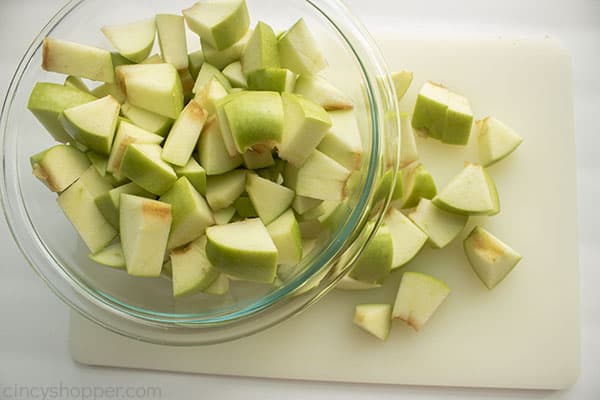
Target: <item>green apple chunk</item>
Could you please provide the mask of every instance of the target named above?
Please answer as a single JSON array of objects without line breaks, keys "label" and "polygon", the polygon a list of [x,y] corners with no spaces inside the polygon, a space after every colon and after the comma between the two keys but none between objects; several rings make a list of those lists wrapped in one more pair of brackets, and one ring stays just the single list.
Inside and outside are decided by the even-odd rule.
[{"label": "green apple chunk", "polygon": [[147,64],[123,65],[116,68],[116,73],[119,84],[126,95],[128,102],[133,105],[172,119],[176,119],[183,107],[183,91],[181,81],[178,73],[174,66],[165,62],[160,64]]},{"label": "green apple chunk", "polygon": [[405,272],[400,283],[392,313],[392,318],[403,320],[415,330],[419,332],[450,293],[450,289],[444,282],[426,274],[414,272]]},{"label": "green apple chunk", "polygon": [[241,39],[249,28],[250,20],[245,0],[207,0],[209,1],[198,2],[191,7],[182,11],[189,29],[199,35],[202,40],[218,50],[222,50],[231,46]]},{"label": "green apple chunk", "polygon": [[243,55],[241,59],[243,73],[248,77],[251,72],[266,68],[279,68],[280,66],[277,44],[277,39],[271,27],[263,22],[258,22],[248,41]]},{"label": "green apple chunk", "polygon": [[222,72],[224,76],[228,79],[232,87],[236,88],[240,88],[247,89],[248,85],[245,75],[243,73],[241,63],[239,60],[228,65],[224,68]]},{"label": "green apple chunk", "polygon": [[89,89],[82,79],[78,77],[69,75],[66,79],[65,77],[64,86],[72,87],[80,90],[89,93]]},{"label": "green apple chunk", "polygon": [[291,70],[301,75],[306,75],[315,74],[327,67],[327,63],[320,51],[318,47],[317,42],[303,19],[299,19],[295,24],[278,39],[279,58],[282,66]]},{"label": "green apple chunk", "polygon": [[444,129],[446,122],[446,116],[448,108],[448,103],[449,93],[448,89],[440,85],[430,82],[426,82],[423,86],[418,94],[412,117],[412,124],[413,128],[424,132],[433,138],[442,140],[444,133]]},{"label": "green apple chunk", "polygon": [[197,147],[198,160],[205,169],[207,175],[218,175],[233,170],[242,164],[243,160],[241,155],[237,154],[233,157],[230,156],[226,148],[217,120],[213,119],[207,122],[200,136]]},{"label": "green apple chunk", "polygon": [[514,151],[520,145],[523,140],[516,132],[495,118],[490,116],[476,123],[479,132],[478,137],[478,142],[479,158],[482,165],[486,167],[491,165],[503,159]]},{"label": "green apple chunk", "polygon": [[410,71],[402,70],[392,74],[392,80],[396,93],[397,100],[401,101],[411,84],[413,79],[413,73]]},{"label": "green apple chunk", "polygon": [[107,246],[116,236],[117,232],[106,220],[100,212],[94,201],[94,197],[81,181],[79,179],[59,195],[57,201],[66,216],[75,228],[86,245],[91,252],[95,253]]},{"label": "green apple chunk", "polygon": [[213,212],[213,217],[215,221],[215,224],[219,225],[223,225],[229,223],[236,213],[237,209],[233,206],[230,206],[225,208],[217,210]]},{"label": "green apple chunk", "polygon": [[120,172],[146,190],[157,195],[161,195],[169,189],[177,179],[177,175],[173,169],[169,164],[162,160],[161,156],[162,148],[156,144],[150,144],[132,143],[127,148],[123,157],[121,164]]},{"label": "green apple chunk", "polygon": [[292,203],[292,207],[297,214],[302,215],[309,211],[314,209],[320,205],[324,200],[315,199],[308,197],[296,195]]},{"label": "green apple chunk", "polygon": [[153,133],[162,136],[166,136],[170,129],[173,123],[173,119],[162,116],[138,107],[132,105],[125,101],[121,106],[121,112],[123,116],[139,127]]},{"label": "green apple chunk", "polygon": [[288,209],[277,218],[267,225],[267,229],[277,249],[277,264],[283,264],[294,265],[299,263],[302,257],[302,244],[299,226],[292,209]]},{"label": "green apple chunk", "polygon": [[400,156],[400,160],[399,165],[401,169],[409,165],[418,160],[418,154],[416,142],[414,133],[410,122],[410,118],[409,114],[405,113],[400,113],[401,127],[401,135]]},{"label": "green apple chunk", "polygon": [[[390,167],[380,179],[378,183],[377,189],[374,196],[373,204],[376,204],[381,201],[385,200],[389,193],[392,188],[392,183],[394,183],[394,169]],[[402,171],[398,171],[395,176],[395,182],[392,193],[390,201],[390,205],[395,205],[401,200],[403,193]]]},{"label": "green apple chunk", "polygon": [[179,166],[183,166],[187,164],[196,146],[199,137],[207,117],[206,111],[197,103],[192,99],[186,106],[173,125],[165,141],[161,155],[162,159],[172,164]]},{"label": "green apple chunk", "polygon": [[47,71],[71,75],[96,81],[106,82],[110,83],[114,81],[114,73],[111,54],[106,50],[62,40],[50,38],[45,38],[43,42],[42,51],[42,68]]},{"label": "green apple chunk", "polygon": [[121,176],[121,163],[126,150],[131,143],[147,143],[158,144],[162,142],[163,138],[144,129],[140,128],[133,124],[122,120],[119,123],[112,146],[107,165],[107,171],[118,177]]},{"label": "green apple chunk", "polygon": [[407,168],[403,174],[403,187],[402,208],[413,208],[418,204],[420,199],[431,199],[437,194],[437,189],[432,176],[425,168],[422,164],[417,164]]},{"label": "green apple chunk", "polygon": [[206,233],[207,239],[206,252],[210,262],[222,272],[236,278],[252,281],[268,283],[272,283],[276,277],[278,251],[267,230],[259,218],[208,227]]},{"label": "green apple chunk", "polygon": [[407,216],[428,236],[430,244],[437,248],[442,248],[448,245],[463,229],[469,217],[447,212],[435,206],[430,200],[423,198],[420,201],[416,209]]},{"label": "green apple chunk", "polygon": [[136,276],[156,277],[160,276],[161,271],[172,221],[171,205],[158,201],[128,194],[121,194],[119,210],[121,244],[126,262],[128,274]]},{"label": "green apple chunk", "polygon": [[204,57],[203,50],[199,49],[188,54],[188,68],[193,78],[196,79],[202,66],[204,63]]},{"label": "green apple chunk", "polygon": [[249,91],[242,93],[224,105],[224,110],[227,121],[237,152],[242,153],[256,146],[270,148],[275,144],[281,142],[283,127],[283,110],[281,96],[276,92],[260,91],[262,92],[253,92]]},{"label": "green apple chunk", "polygon": [[381,287],[381,284],[369,283],[362,282],[349,277],[345,276],[336,284],[335,288],[341,290],[353,291],[356,290],[367,290],[379,288]]},{"label": "green apple chunk", "polygon": [[134,63],[130,60],[129,60],[117,52],[110,52],[113,65],[114,69],[115,68],[120,65],[128,65]]},{"label": "green apple chunk", "polygon": [[280,68],[264,68],[262,69],[254,70],[247,75],[247,85],[249,90],[260,90],[282,92],[292,92],[294,88],[296,80],[296,74],[288,69]]},{"label": "green apple chunk", "polygon": [[465,215],[496,215],[500,210],[499,199],[495,185],[491,177],[481,165],[473,164],[467,164],[463,170],[457,175],[433,198],[433,202],[436,206],[449,212]]},{"label": "green apple chunk", "polygon": [[104,96],[110,95],[116,99],[122,105],[126,100],[126,96],[120,87],[116,82],[111,83],[104,83],[98,86],[89,92],[97,98],[106,97]]},{"label": "green apple chunk", "polygon": [[201,91],[206,84],[213,78],[217,80],[222,84],[225,89],[229,90],[231,89],[231,85],[228,80],[221,71],[207,62],[204,62],[201,67],[192,90],[193,93],[197,93]]},{"label": "green apple chunk", "polygon": [[204,168],[191,156],[189,160],[185,166],[181,167],[173,167],[178,177],[186,177],[192,185],[200,194],[205,195],[206,193],[206,172]]},{"label": "green apple chunk", "polygon": [[132,182],[120,186],[111,189],[107,192],[95,197],[95,203],[102,214],[109,223],[116,228],[119,228],[119,212],[120,196],[122,193],[134,195],[153,199],[154,195]]},{"label": "green apple chunk", "polygon": [[294,92],[301,95],[319,105],[328,111],[343,110],[353,109],[353,100],[340,90],[323,78],[317,75],[301,75],[296,81]]},{"label": "green apple chunk", "polygon": [[397,210],[392,208],[387,213],[384,218],[383,223],[389,230],[392,238],[393,246],[393,252],[392,269],[402,267],[415,257],[424,244],[428,241],[428,236],[408,218],[404,214]]},{"label": "green apple chunk", "polygon": [[160,54],[153,54],[138,64],[158,64],[165,63],[160,55]]},{"label": "green apple chunk", "polygon": [[286,185],[300,195],[317,199],[340,201],[346,196],[345,190],[346,184],[351,172],[331,158],[315,149],[301,167],[297,168],[288,163],[286,167],[287,180]]},{"label": "green apple chunk", "polygon": [[229,283],[230,279],[228,278],[226,274],[220,273],[217,278],[209,287],[208,286],[205,290],[201,291],[206,294],[215,295],[223,295],[229,292]]},{"label": "green apple chunk", "polygon": [[207,176],[207,191],[206,196],[208,203],[213,210],[221,209],[232,205],[237,198],[243,193],[246,187],[246,170],[234,170],[221,175]]},{"label": "green apple chunk", "polygon": [[391,270],[393,258],[393,243],[392,236],[389,229],[385,226],[380,226],[376,233],[371,239],[355,262],[349,275],[352,278],[363,282],[381,284],[387,277]]},{"label": "green apple chunk", "polygon": [[248,174],[246,181],[246,190],[259,216],[265,225],[269,224],[290,207],[294,197],[294,191],[290,189],[258,176],[254,174]]},{"label": "green apple chunk", "polygon": [[220,271],[213,267],[207,257],[205,249],[207,240],[206,236],[202,236],[184,247],[171,251],[170,256],[172,272],[173,295],[176,297],[193,294],[206,289],[219,277]]},{"label": "green apple chunk", "polygon": [[328,113],[331,119],[332,124],[331,128],[326,134],[318,145],[317,149],[332,158],[345,167],[350,170],[356,170],[360,168],[363,152],[360,134],[355,113],[351,110],[342,110]]},{"label": "green apple chunk", "polygon": [[181,176],[172,187],[159,198],[160,201],[171,204],[172,224],[167,248],[171,249],[183,245],[198,238],[204,234],[206,227],[215,223],[210,209],[205,199],[191,184],[187,178]]},{"label": "green apple chunk", "polygon": [[155,40],[155,19],[146,19],[130,23],[118,25],[106,26],[101,28],[102,32],[122,56],[136,63],[140,62],[147,58],[151,51]]},{"label": "green apple chunk", "polygon": [[391,328],[392,304],[360,304],[355,307],[355,311],[353,320],[354,324],[369,333],[382,340],[386,340],[389,334]]},{"label": "green apple chunk", "polygon": [[216,114],[216,103],[221,99],[227,96],[228,92],[226,88],[213,76],[195,95],[194,100],[203,108],[204,108],[209,116]]},{"label": "green apple chunk", "polygon": [[266,168],[276,164],[272,154],[270,150],[258,151],[249,150],[242,154],[242,157],[244,161],[244,165],[249,169],[255,169]]},{"label": "green apple chunk", "polygon": [[228,65],[234,62],[239,62],[243,54],[249,39],[252,33],[252,30],[248,30],[243,37],[232,45],[222,50],[217,50],[205,41],[202,41],[202,49],[205,61],[221,70],[222,70]]},{"label": "green apple chunk", "polygon": [[448,106],[442,140],[445,143],[459,145],[466,145],[468,142],[473,122],[473,114],[471,110],[469,102],[466,97],[460,95],[449,91],[448,96]]},{"label": "green apple chunk", "polygon": [[124,269],[126,268],[124,255],[120,243],[115,243],[108,246],[94,254],[89,254],[89,258],[93,261],[99,264],[113,268],[118,269]]},{"label": "green apple chunk", "polygon": [[522,258],[517,252],[486,230],[480,227],[475,227],[463,242],[464,250],[467,257],[474,271],[488,289],[492,289],[499,283],[509,274]]},{"label": "green apple chunk", "polygon": [[184,19],[181,15],[163,14],[156,14],[155,19],[156,27],[159,45],[161,53],[161,57],[164,62],[172,64],[177,70],[188,69],[187,45]]},{"label": "green apple chunk", "polygon": [[278,153],[281,158],[297,166],[301,166],[320,143],[332,125],[332,121],[328,113],[320,106],[297,95],[286,93],[281,95],[284,111],[284,121],[282,138],[281,143],[278,147]]},{"label": "green apple chunk", "polygon": [[88,159],[92,164],[97,171],[101,176],[106,177],[107,173],[106,169],[108,164],[108,158],[106,155],[102,155],[92,151],[89,151],[85,153]]},{"label": "green apple chunk", "polygon": [[96,100],[96,96],[72,87],[51,83],[37,82],[30,95],[27,107],[52,136],[56,140],[60,142],[69,142],[71,138],[59,120],[59,117],[64,110],[72,107]]},{"label": "green apple chunk", "polygon": [[237,150],[232,136],[225,109],[225,105],[238,98],[243,95],[243,91],[235,93],[231,93],[227,96],[223,98],[218,100],[215,104],[216,108],[216,116],[219,126],[220,132],[222,136],[225,147],[230,157],[234,157],[240,154]]},{"label": "green apple chunk", "polygon": [[87,170],[90,165],[89,161],[85,154],[72,146],[60,144],[43,151],[32,156],[30,159],[33,175],[43,182],[52,192],[62,192],[74,182]]},{"label": "green apple chunk", "polygon": [[109,181],[107,177],[102,177],[98,172],[94,166],[91,166],[80,176],[79,180],[85,187],[94,199],[109,192],[113,187]]},{"label": "green apple chunk", "polygon": [[242,218],[255,218],[259,216],[252,202],[249,197],[245,196],[240,196],[234,201],[233,206],[237,214]]},{"label": "green apple chunk", "polygon": [[75,140],[92,150],[102,154],[108,155],[111,149],[115,132],[117,126],[120,107],[119,102],[113,97],[109,95],[108,96],[80,105],[66,109],[60,118],[64,128]]}]

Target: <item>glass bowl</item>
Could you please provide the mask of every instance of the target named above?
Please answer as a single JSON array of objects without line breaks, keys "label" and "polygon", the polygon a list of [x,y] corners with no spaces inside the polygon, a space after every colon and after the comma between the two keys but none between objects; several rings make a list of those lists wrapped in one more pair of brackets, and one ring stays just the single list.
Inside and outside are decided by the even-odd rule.
[{"label": "glass bowl", "polygon": [[[14,239],[31,267],[62,300],[85,317],[114,332],[133,338],[154,343],[174,345],[195,345],[222,342],[251,334],[273,325],[305,309],[326,294],[347,272],[379,225],[391,195],[392,186],[376,192],[386,171],[390,171],[395,183],[399,146],[399,126],[396,96],[382,56],[364,28],[342,3],[336,0],[291,0],[275,2],[267,0],[247,0],[253,24],[260,20],[270,23],[276,32],[285,29],[302,16],[315,35],[330,65],[325,74],[330,81],[353,97],[363,148],[361,167],[350,177],[353,189],[337,209],[335,226],[314,239],[314,246],[290,276],[278,285],[264,285],[232,280],[229,294],[222,296],[199,294],[179,299],[173,299],[171,285],[167,279],[130,277],[126,273],[101,266],[89,260],[87,249],[56,203],[56,194],[52,193],[32,175],[29,157],[54,143],[51,137],[27,109],[28,96],[37,81],[62,82],[64,76],[43,71],[41,67],[41,45],[44,37],[49,36],[105,48],[111,47],[98,29],[102,26],[150,17],[157,13],[177,13],[191,5],[191,1],[165,1],[80,0],[69,2],[42,28],[21,60],[13,77],[3,105],[0,123],[2,139],[1,191],[5,215]],[[193,51],[201,46],[196,36],[188,32],[188,50]]]}]

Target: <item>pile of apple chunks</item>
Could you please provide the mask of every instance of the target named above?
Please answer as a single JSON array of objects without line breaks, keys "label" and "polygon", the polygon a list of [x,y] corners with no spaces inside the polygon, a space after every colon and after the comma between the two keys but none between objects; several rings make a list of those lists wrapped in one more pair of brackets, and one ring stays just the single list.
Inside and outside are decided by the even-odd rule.
[{"label": "pile of apple chunks", "polygon": [[[43,69],[67,75],[64,84],[36,83],[27,106],[59,144],[30,157],[34,175],[58,195],[58,203],[90,251],[90,259],[134,276],[171,278],[175,297],[201,292],[216,295],[228,293],[230,278],[280,285],[310,249],[319,230],[331,229],[331,216],[347,195],[349,176],[361,166],[362,147],[351,99],[318,74],[328,66],[305,22],[301,19],[286,31],[276,34],[268,24],[259,21],[252,30],[245,0],[211,0],[199,2],[178,15],[160,14],[147,20],[101,28],[116,52],[51,38],[43,42]],[[391,271],[408,263],[427,241],[439,249],[452,241],[464,227],[469,215],[492,215],[500,211],[494,182],[481,165],[470,164],[438,194],[431,175],[418,160],[412,127],[447,143],[466,144],[473,120],[467,100],[436,84],[426,83],[419,95],[412,118],[402,114],[402,166],[393,195],[393,207],[387,212],[384,223],[339,288],[364,289],[379,287]],[[356,307],[355,323],[379,338],[388,337],[392,315],[419,330],[450,292],[445,283],[421,273],[404,273],[394,308],[389,304],[364,304]],[[483,228],[475,228],[465,241],[465,251],[477,275],[490,289],[505,277],[521,257]],[[482,165],[489,165],[510,154],[522,139],[492,116],[478,122]],[[393,76],[401,98],[412,81],[412,73],[402,72]],[[186,26],[200,37],[201,49],[187,53]],[[381,181],[382,191],[390,190],[392,171]],[[150,55],[157,35],[161,54]],[[82,78],[102,83],[89,89]]]}]

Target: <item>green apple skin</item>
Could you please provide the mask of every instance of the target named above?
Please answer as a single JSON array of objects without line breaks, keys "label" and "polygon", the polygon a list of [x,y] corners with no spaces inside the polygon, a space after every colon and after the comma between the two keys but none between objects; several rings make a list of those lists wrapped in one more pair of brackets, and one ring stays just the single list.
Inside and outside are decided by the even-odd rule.
[{"label": "green apple skin", "polygon": [[327,67],[327,63],[318,47],[317,42],[302,17],[288,30],[278,38],[278,49],[281,66],[291,70],[300,75],[314,75]]},{"label": "green apple skin", "polygon": [[127,147],[121,163],[121,173],[146,190],[156,195],[161,195],[167,191],[177,180],[177,176],[172,167],[161,159],[162,148],[156,144],[148,144],[132,143]]},{"label": "green apple skin", "polygon": [[480,162],[485,167],[490,166],[503,159],[509,155],[522,143],[523,139],[513,130],[494,117],[489,116],[475,123],[478,129],[478,146]]},{"label": "green apple skin", "polygon": [[393,242],[391,234],[387,227],[381,226],[371,239],[355,262],[349,275],[352,278],[363,282],[381,284],[388,276],[391,270],[393,257]]},{"label": "green apple skin", "polygon": [[186,177],[192,185],[203,197],[206,193],[206,172],[204,168],[191,156],[189,160],[185,166],[181,167],[173,167],[178,177]]},{"label": "green apple skin", "polygon": [[284,116],[282,102],[279,93],[266,91],[254,92],[249,91],[240,93],[240,95],[224,105],[224,110],[233,140],[238,153],[242,153],[256,146],[261,146],[269,148],[275,144],[281,142]]},{"label": "green apple skin", "polygon": [[328,113],[320,106],[295,94],[287,93],[281,95],[284,112],[284,123],[281,144],[278,145],[278,153],[280,157],[298,167],[302,165],[323,139],[332,125],[332,121]]},{"label": "green apple skin", "polygon": [[90,162],[84,153],[72,146],[59,144],[34,155],[30,158],[33,174],[49,188],[53,192],[62,192],[80,177],[90,166]]},{"label": "green apple skin", "polygon": [[243,218],[255,218],[259,216],[252,202],[249,197],[245,196],[240,196],[234,201],[233,206],[238,215]]},{"label": "green apple skin", "polygon": [[202,291],[203,293],[213,295],[224,295],[228,293],[230,285],[229,284],[230,280],[224,273],[220,273],[217,278],[209,287]]},{"label": "green apple skin", "polygon": [[112,189],[105,193],[95,197],[95,203],[99,210],[108,222],[114,227],[118,229],[119,227],[119,211],[120,197],[121,193],[129,194],[153,199],[154,195],[132,182],[130,182]]},{"label": "green apple skin", "polygon": [[212,266],[206,255],[205,249],[206,245],[206,236],[202,236],[182,248],[176,249],[171,251],[170,255],[172,274],[173,293],[174,297],[180,297],[193,294],[207,289],[219,276],[220,272]]},{"label": "green apple skin", "polygon": [[328,111],[343,110],[348,110],[353,108],[353,102],[351,98],[323,78],[317,75],[300,75],[296,81],[294,92],[306,98],[319,105]]},{"label": "green apple skin", "polygon": [[117,231],[105,219],[98,209],[94,201],[94,197],[79,179],[59,195],[57,201],[59,205],[86,245],[91,252],[95,253],[106,247],[117,235]]},{"label": "green apple skin", "polygon": [[120,243],[115,243],[108,246],[94,254],[91,253],[88,255],[89,259],[97,263],[111,268],[120,269],[126,269],[126,266],[124,257]]},{"label": "green apple skin", "polygon": [[246,180],[246,191],[259,216],[265,225],[269,224],[290,207],[295,195],[293,190],[290,189],[254,174],[248,174]]},{"label": "green apple skin", "polygon": [[161,53],[161,57],[164,62],[172,64],[177,70],[188,69],[187,44],[184,19],[182,15],[162,14],[156,14],[155,19],[156,29]]},{"label": "green apple skin", "polygon": [[[230,206],[225,208],[217,210],[213,212],[213,217],[215,221],[215,224],[219,225],[223,225],[229,223],[232,219],[236,213],[236,209],[234,206]],[[248,201],[249,203],[249,198]]]},{"label": "green apple skin", "polygon": [[266,228],[259,219],[249,219],[244,221],[208,227],[206,232],[207,238],[206,253],[212,264],[222,272],[234,277],[255,282],[273,283],[277,269],[277,249]]},{"label": "green apple skin", "polygon": [[193,79],[196,80],[201,68],[205,61],[203,51],[199,49],[188,54],[188,68]]},{"label": "green apple skin", "polygon": [[404,96],[411,84],[413,79],[413,74],[411,71],[403,70],[392,74],[392,79],[396,93],[397,100],[400,102]]},{"label": "green apple skin", "polygon": [[133,105],[172,119],[176,119],[183,108],[183,90],[181,80],[177,71],[173,65],[166,63],[158,64],[146,64],[124,65],[116,68],[117,80],[121,88],[126,95],[129,102]]},{"label": "green apple skin", "polygon": [[200,136],[197,146],[197,154],[199,162],[205,168],[207,176],[223,174],[236,168],[243,163],[243,158],[239,153],[231,157],[226,148],[219,125],[215,119],[209,119],[206,124]]},{"label": "green apple skin", "polygon": [[121,114],[126,118],[139,127],[153,133],[165,137],[169,131],[173,123],[173,119],[162,116],[132,105],[125,101],[121,106]]},{"label": "green apple skin", "polygon": [[448,106],[442,141],[445,143],[457,145],[465,145],[468,143],[473,122],[473,114],[470,107],[469,101],[465,97],[449,91],[448,96]]},{"label": "green apple skin", "polygon": [[110,52],[106,50],[62,40],[47,37],[43,40],[42,51],[42,68],[47,71],[71,75],[96,81],[100,81],[110,83],[114,82],[114,71]]},{"label": "green apple skin", "polygon": [[207,192],[206,197],[211,209],[216,210],[231,206],[237,198],[243,193],[246,187],[246,171],[238,169],[220,175],[208,176],[207,181]]},{"label": "green apple skin", "polygon": [[362,160],[362,143],[355,112],[352,110],[342,110],[338,111],[333,111],[328,113],[332,122],[332,126],[320,142],[317,149],[335,160],[349,170],[359,170]]},{"label": "green apple skin", "polygon": [[395,178],[395,183],[390,201],[392,205],[393,205],[402,199],[403,193],[402,171],[398,170],[394,177],[394,169],[388,169],[380,180],[376,191],[374,197],[373,204],[376,204],[386,199],[392,188],[392,184]]},{"label": "green apple skin", "polygon": [[442,248],[446,246],[453,240],[454,240],[463,229],[467,222],[469,216],[455,214],[447,212],[439,208],[430,200],[422,198],[419,203],[416,209],[411,213],[408,216],[422,231],[426,233],[429,238],[429,242],[436,248]]},{"label": "green apple skin", "polygon": [[413,208],[419,203],[420,199],[431,199],[436,196],[437,190],[435,183],[431,175],[422,164],[417,164],[407,169],[405,173],[403,173],[403,187],[402,208]]},{"label": "green apple skin", "polygon": [[410,119],[410,115],[406,113],[400,113],[401,127],[401,139],[400,158],[399,167],[404,168],[416,161],[417,161],[419,157],[414,132],[411,125]]},{"label": "green apple skin", "polygon": [[499,239],[483,228],[476,226],[463,242],[464,251],[474,271],[487,288],[491,290],[499,284],[514,268],[521,260],[522,256]]},{"label": "green apple skin", "polygon": [[242,56],[241,61],[243,73],[247,78],[252,72],[266,68],[279,68],[280,66],[277,44],[277,39],[271,27],[263,22],[258,22],[247,43],[246,48]]},{"label": "green apple skin", "polygon": [[234,0],[230,1],[212,0],[207,1],[198,2],[191,7],[182,11],[189,29],[199,35],[202,40],[218,50],[223,50],[233,45],[242,38],[249,28],[250,23],[250,19],[245,0]]},{"label": "green apple skin", "polygon": [[167,248],[171,249],[185,244],[198,238],[204,234],[206,228],[215,223],[210,209],[205,199],[192,185],[187,178],[181,177],[175,182],[167,192],[160,196],[159,200],[171,205],[172,221],[171,231]]},{"label": "green apple skin", "polygon": [[65,109],[90,102],[96,100],[95,96],[75,88],[53,83],[37,82],[30,95],[27,107],[52,136],[56,141],[64,143],[70,141],[71,137],[64,129],[59,119],[59,117]]},{"label": "green apple skin", "polygon": [[230,83],[233,88],[238,88],[247,89],[248,85],[245,75],[243,73],[241,63],[240,61],[236,61],[226,66],[222,71],[224,76],[228,79]]},{"label": "green apple skin", "polygon": [[117,125],[120,108],[119,102],[113,97],[109,95],[108,96],[80,105],[66,109],[59,118],[64,128],[76,141],[101,154],[109,155]]},{"label": "green apple skin", "polygon": [[147,58],[151,51],[154,43],[156,30],[154,19],[147,19],[125,24],[101,27],[102,32],[111,43],[117,50],[120,55],[137,64]]},{"label": "green apple skin", "polygon": [[106,155],[102,155],[92,151],[89,151],[85,153],[88,159],[97,171],[101,176],[106,177],[107,173],[106,168],[108,164],[108,158]]},{"label": "green apple skin", "polygon": [[355,325],[381,340],[386,340],[389,335],[391,327],[392,304],[360,304],[355,307],[355,311],[353,321]]},{"label": "green apple skin", "polygon": [[296,74],[287,69],[281,68],[274,68],[264,68],[252,71],[247,76],[247,85],[249,90],[256,90],[273,91],[282,93],[285,92],[292,92],[294,88],[296,80]]},{"label": "green apple skin", "polygon": [[135,276],[156,277],[160,276],[161,271],[172,221],[171,205],[158,201],[128,194],[121,194],[119,212],[121,244],[125,258],[128,274]]},{"label": "green apple skin", "polygon": [[219,124],[219,128],[222,136],[225,147],[231,158],[240,155],[236,147],[231,131],[225,109],[225,106],[232,101],[244,95],[242,91],[234,93],[231,93],[224,98],[220,99],[215,102],[216,110],[216,117]]},{"label": "green apple skin", "polygon": [[403,320],[416,331],[420,331],[423,327],[450,293],[450,289],[444,282],[426,274],[414,272],[405,272],[402,277],[393,309],[391,318]]},{"label": "green apple skin", "polygon": [[384,225],[389,229],[393,243],[393,251],[392,270],[404,266],[415,257],[423,246],[428,241],[428,236],[406,216],[398,210],[391,208],[386,214],[383,221]]},{"label": "green apple skin", "polygon": [[89,93],[89,89],[86,84],[85,84],[81,78],[74,76],[70,75],[65,78],[64,85],[65,86],[75,88],[85,92]]},{"label": "green apple skin", "polygon": [[347,276],[345,276],[339,281],[335,287],[335,289],[342,290],[350,291],[361,290],[367,290],[380,288],[382,286],[379,284],[367,283],[356,280]]},{"label": "green apple skin", "polygon": [[496,215],[500,209],[498,193],[495,184],[493,180],[486,170],[482,166],[475,164],[467,164],[462,171],[451,180],[433,199],[433,203],[438,207],[452,213],[464,215]]},{"label": "green apple skin", "polygon": [[200,105],[192,99],[185,107],[182,112],[175,121],[165,141],[161,155],[162,159],[177,166],[185,166],[189,160],[196,146],[199,137],[207,118],[207,113]]},{"label": "green apple skin", "polygon": [[426,82],[421,89],[418,95],[412,117],[412,124],[413,128],[427,133],[429,137],[442,140],[446,120],[446,116],[448,108],[448,89],[440,85],[430,82]]},{"label": "green apple skin", "polygon": [[267,229],[278,251],[277,260],[277,264],[283,264],[294,265],[299,263],[302,258],[302,241],[299,226],[292,209],[288,209],[277,218],[267,225]]},{"label": "green apple skin", "polygon": [[121,65],[126,65],[133,64],[133,62],[124,57],[120,54],[117,52],[111,52],[110,54],[112,59],[113,67],[115,68]]},{"label": "green apple skin", "polygon": [[231,85],[228,80],[221,71],[207,62],[204,62],[198,73],[192,92],[195,94],[201,91],[206,84],[213,78],[218,80],[228,92],[231,88]]},{"label": "green apple skin", "polygon": [[252,33],[252,30],[248,30],[241,39],[229,47],[222,50],[217,50],[208,43],[202,40],[202,49],[205,61],[214,66],[218,69],[224,72],[224,68],[228,65],[235,62],[239,62],[246,48],[249,39]]}]

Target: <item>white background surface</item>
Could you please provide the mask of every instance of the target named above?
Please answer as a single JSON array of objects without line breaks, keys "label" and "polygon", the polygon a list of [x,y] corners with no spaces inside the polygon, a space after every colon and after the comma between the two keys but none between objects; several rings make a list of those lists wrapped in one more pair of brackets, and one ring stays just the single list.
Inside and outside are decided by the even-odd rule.
[{"label": "white background surface", "polygon": [[[368,399],[379,398],[434,399],[547,398],[600,399],[600,382],[597,377],[600,360],[600,295],[596,287],[600,281],[600,245],[600,214],[597,207],[600,202],[600,133],[595,118],[600,108],[600,0],[564,0],[540,1],[508,0],[493,2],[460,0],[444,1],[347,0],[348,4],[370,29],[389,27],[408,34],[443,33],[454,35],[482,34],[486,35],[552,37],[559,39],[573,56],[575,127],[577,145],[582,319],[582,362],[580,379],[574,387],[564,392],[501,391],[318,383],[218,377],[87,367],[71,362],[67,345],[68,309],[46,288],[27,265],[15,246],[4,222],[0,222],[0,252],[3,256],[0,267],[0,385],[47,386],[59,385],[74,386],[159,386],[164,400],[184,398],[192,394],[196,398],[217,398],[306,399]],[[13,71],[32,38],[63,2],[55,0],[0,0],[0,93],[4,95]],[[557,314],[556,323],[561,324],[561,317]]]}]

